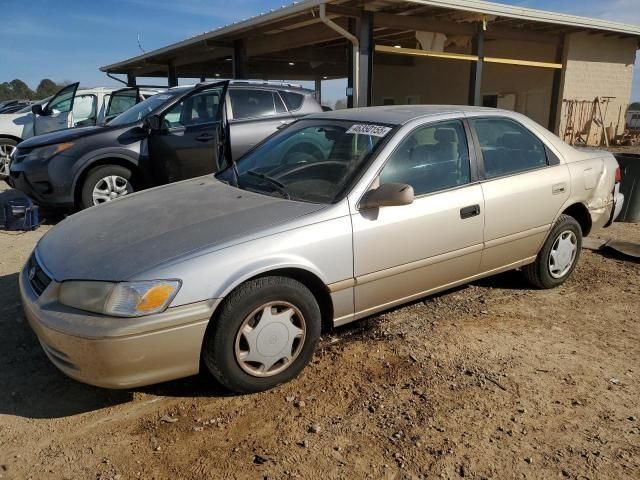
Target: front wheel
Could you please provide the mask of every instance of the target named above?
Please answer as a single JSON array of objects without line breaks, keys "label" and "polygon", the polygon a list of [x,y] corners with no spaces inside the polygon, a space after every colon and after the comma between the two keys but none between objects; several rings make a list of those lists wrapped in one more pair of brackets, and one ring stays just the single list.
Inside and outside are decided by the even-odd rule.
[{"label": "front wheel", "polygon": [[237,393],[251,393],[267,390],[296,377],[311,359],[319,340],[321,327],[321,317],[319,307],[312,293],[298,281],[283,277],[264,277],[245,283],[229,295],[221,307],[220,314],[211,320],[203,345],[202,355],[204,363],[213,376],[225,387]]},{"label": "front wheel", "polygon": [[6,139],[0,139],[0,179],[4,179],[8,178],[10,174],[9,169],[10,158],[16,149],[17,143],[15,140],[4,138]]},{"label": "front wheel", "polygon": [[582,231],[580,225],[573,217],[563,214],[559,218],[538,255],[535,262],[524,267],[523,271],[528,281],[537,288],[544,289],[554,288],[562,284],[570,277],[578,263],[582,246]]},{"label": "front wheel", "polygon": [[81,208],[84,209],[102,204],[134,192],[134,188],[132,182],[132,172],[128,168],[117,165],[104,165],[91,170],[83,183],[81,195]]}]

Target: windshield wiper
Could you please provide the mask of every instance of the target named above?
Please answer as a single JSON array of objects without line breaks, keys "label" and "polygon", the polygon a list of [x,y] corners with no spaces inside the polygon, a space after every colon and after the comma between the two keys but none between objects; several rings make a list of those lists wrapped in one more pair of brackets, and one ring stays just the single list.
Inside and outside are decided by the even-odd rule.
[{"label": "windshield wiper", "polygon": [[249,175],[256,177],[266,181],[272,185],[279,192],[287,199],[291,199],[290,195],[287,191],[285,185],[273,178],[263,173],[257,172],[253,170],[249,170],[245,172]]}]

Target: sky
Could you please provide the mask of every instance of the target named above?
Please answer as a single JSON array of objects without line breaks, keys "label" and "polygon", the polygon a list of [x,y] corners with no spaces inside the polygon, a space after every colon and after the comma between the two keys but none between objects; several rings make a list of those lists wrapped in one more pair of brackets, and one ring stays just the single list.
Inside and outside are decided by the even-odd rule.
[{"label": "sky", "polygon": [[[139,36],[142,47],[148,51],[259,13],[278,8],[290,0],[103,0],[99,1],[71,0],[0,0],[3,20],[0,30],[0,82],[21,78],[34,89],[42,78],[50,78],[56,81],[80,81],[83,86],[109,86],[118,84],[99,71],[100,67],[141,53],[138,43]],[[500,0],[504,3],[601,18],[640,25],[639,0]],[[323,86],[323,99],[334,100],[344,96],[344,82],[332,81]],[[640,62],[637,62],[632,100],[640,100]]]}]

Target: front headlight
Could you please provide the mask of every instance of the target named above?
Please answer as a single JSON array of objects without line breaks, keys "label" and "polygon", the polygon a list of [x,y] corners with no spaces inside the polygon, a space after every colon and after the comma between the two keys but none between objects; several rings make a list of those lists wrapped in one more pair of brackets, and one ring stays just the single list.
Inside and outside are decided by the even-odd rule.
[{"label": "front headlight", "polygon": [[176,295],[181,285],[179,280],[157,280],[153,281],[127,282],[116,283],[89,281],[70,281],[61,283],[59,298],[60,303],[78,309],[108,315],[126,317],[137,317],[157,313],[165,310]]},{"label": "front headlight", "polygon": [[47,160],[55,155],[67,150],[73,146],[72,142],[63,143],[57,144],[40,147],[34,149],[22,158],[22,161],[43,161]]}]

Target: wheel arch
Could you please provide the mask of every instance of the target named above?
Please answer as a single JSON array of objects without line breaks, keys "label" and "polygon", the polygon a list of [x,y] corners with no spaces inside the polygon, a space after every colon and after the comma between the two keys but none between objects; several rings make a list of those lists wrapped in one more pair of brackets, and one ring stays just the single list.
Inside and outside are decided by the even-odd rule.
[{"label": "wheel arch", "polygon": [[91,171],[98,167],[106,165],[115,165],[124,167],[130,169],[138,181],[144,184],[147,181],[143,171],[135,161],[126,156],[114,154],[105,154],[90,160],[85,164],[76,176],[73,187],[74,201],[77,207],[80,203],[81,199],[83,182]]},{"label": "wheel arch", "polygon": [[[245,276],[237,280],[225,290],[223,298],[225,298],[242,285],[250,281],[260,278],[275,276],[290,278],[299,282],[308,288],[318,303],[321,312],[322,332],[330,330],[333,325],[334,306],[329,289],[326,284],[317,273],[305,267],[289,265],[285,265],[261,270]],[[213,316],[214,319],[219,311],[219,305]]]},{"label": "wheel arch", "polygon": [[570,216],[576,220],[579,224],[581,228],[583,237],[588,236],[591,231],[592,227],[592,219],[588,209],[584,204],[580,202],[576,202],[565,208],[561,213]]},{"label": "wheel arch", "polygon": [[21,138],[13,135],[7,134],[0,134],[0,141],[5,139],[12,140],[19,144],[19,143],[23,141]]}]

